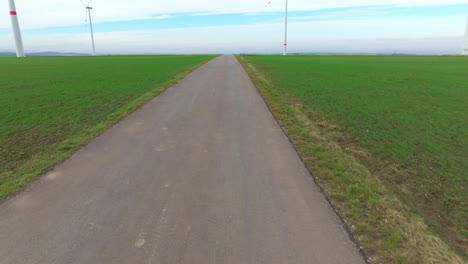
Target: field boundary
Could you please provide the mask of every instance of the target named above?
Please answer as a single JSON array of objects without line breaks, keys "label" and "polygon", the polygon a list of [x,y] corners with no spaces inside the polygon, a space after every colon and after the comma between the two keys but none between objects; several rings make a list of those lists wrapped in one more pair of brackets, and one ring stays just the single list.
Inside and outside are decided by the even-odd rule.
[{"label": "field boundary", "polygon": [[218,56],[214,56],[212,59],[190,67],[166,82],[156,86],[147,92],[117,109],[105,119],[92,127],[85,129],[81,132],[56,144],[49,146],[45,151],[38,155],[33,156],[17,169],[12,172],[7,172],[1,176],[3,181],[2,188],[3,189],[0,193],[0,204],[6,200],[17,195],[38,178],[43,176],[49,171],[72,156],[77,151],[108,130],[123,119],[133,113],[152,100],[163,93],[183,79],[188,75]]},{"label": "field boundary", "polygon": [[305,112],[304,107],[296,102],[290,97],[280,92],[251,64],[242,57],[237,56],[238,60],[244,67],[265,101],[268,107],[299,154],[316,181],[337,213],[341,218],[367,258],[368,263],[464,263],[462,259],[424,223],[422,219],[416,215],[397,198],[399,197],[389,189],[357,158],[351,153],[345,151],[323,127],[332,128],[336,126],[321,120],[311,120]]}]

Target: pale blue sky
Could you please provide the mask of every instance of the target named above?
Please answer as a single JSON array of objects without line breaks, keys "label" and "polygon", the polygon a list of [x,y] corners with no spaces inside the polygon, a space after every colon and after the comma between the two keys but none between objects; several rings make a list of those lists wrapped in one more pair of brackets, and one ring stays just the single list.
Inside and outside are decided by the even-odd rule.
[{"label": "pale blue sky", "polygon": [[[115,53],[237,53],[245,52],[280,53],[282,47],[284,12],[284,1],[273,1],[272,5],[265,8],[266,1],[250,1],[245,8],[240,7],[242,0],[235,6],[217,6],[210,8],[210,0],[204,0],[200,7],[188,7],[184,5],[179,9],[168,4],[164,7],[132,8],[140,1],[142,5],[148,4],[145,0],[134,0],[131,7],[127,7],[123,1],[116,1],[115,5],[104,5],[102,0],[96,0],[91,4],[94,6],[93,15],[97,51],[102,54]],[[289,13],[290,40],[289,45],[291,52],[318,52],[401,53],[436,54],[458,53],[461,49],[464,30],[468,13],[468,2],[458,1],[425,1],[412,1],[388,0],[382,5],[369,4],[373,1],[335,1],[343,3],[313,6],[302,0],[289,0],[291,9]],[[16,0],[26,52],[51,51],[76,52],[89,52],[89,40],[88,27],[85,21],[85,13],[80,2],[65,7],[70,16],[53,13],[59,2],[55,3],[50,13],[40,6],[32,7],[25,4],[26,0]],[[0,17],[0,51],[10,51],[14,50],[9,21],[8,12],[4,11]],[[0,8],[9,8],[3,2]]]}]

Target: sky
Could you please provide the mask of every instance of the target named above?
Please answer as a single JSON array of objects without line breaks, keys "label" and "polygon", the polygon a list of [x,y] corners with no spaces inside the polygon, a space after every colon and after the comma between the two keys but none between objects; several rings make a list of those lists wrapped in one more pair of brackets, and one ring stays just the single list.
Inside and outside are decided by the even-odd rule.
[{"label": "sky", "polygon": [[[201,53],[219,54],[224,53],[281,53],[283,48],[285,0],[274,0],[268,5],[269,0],[200,0],[196,1],[184,0],[163,1],[159,0],[94,0],[89,4],[93,7],[92,14],[97,54],[155,54],[178,53],[184,54]],[[289,23],[288,48],[290,53],[400,53],[423,54],[460,54],[463,48],[464,36],[468,13],[468,0],[378,0],[337,0],[333,1],[289,0]],[[91,53],[91,45],[88,22],[83,4],[80,0],[15,0],[26,53],[47,51]],[[0,52],[15,51],[9,12],[8,1],[0,1]],[[90,0],[83,0],[86,6]]]}]

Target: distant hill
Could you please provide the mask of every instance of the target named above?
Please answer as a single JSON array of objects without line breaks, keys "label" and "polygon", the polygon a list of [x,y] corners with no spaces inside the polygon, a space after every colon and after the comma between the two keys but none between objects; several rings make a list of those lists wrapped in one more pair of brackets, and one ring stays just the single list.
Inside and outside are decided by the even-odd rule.
[{"label": "distant hill", "polygon": [[29,53],[25,55],[30,56],[88,56],[89,54],[80,53],[76,53],[70,52],[70,53],[52,52],[39,52],[37,53]]},{"label": "distant hill", "polygon": [[[69,52],[71,53],[54,52],[50,52],[48,51],[46,52],[41,52],[31,53],[27,53],[26,56],[33,57],[49,57],[68,56],[87,56],[90,54],[78,53]],[[0,52],[0,57],[12,57],[16,56],[16,53],[12,52]]]},{"label": "distant hill", "polygon": [[16,54],[11,52],[0,52],[0,57],[9,57],[16,56]]}]

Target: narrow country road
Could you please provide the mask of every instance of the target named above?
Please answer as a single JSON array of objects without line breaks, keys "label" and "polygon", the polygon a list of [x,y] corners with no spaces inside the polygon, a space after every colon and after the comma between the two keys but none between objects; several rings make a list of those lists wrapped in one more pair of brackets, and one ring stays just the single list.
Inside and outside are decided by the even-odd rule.
[{"label": "narrow country road", "polygon": [[276,264],[365,263],[361,255],[280,128],[242,67],[233,56],[221,56],[199,68],[180,82],[105,133],[18,195],[0,205],[0,264],[7,264],[59,264],[144,263],[171,264],[175,263],[214,264]]}]

